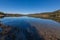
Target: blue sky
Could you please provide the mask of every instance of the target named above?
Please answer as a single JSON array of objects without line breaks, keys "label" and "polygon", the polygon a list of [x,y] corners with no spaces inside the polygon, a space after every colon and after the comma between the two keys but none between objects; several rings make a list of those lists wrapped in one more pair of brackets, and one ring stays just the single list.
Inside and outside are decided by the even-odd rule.
[{"label": "blue sky", "polygon": [[32,13],[30,14],[35,13],[48,12],[60,9],[60,0],[0,0],[0,11],[7,13],[14,13],[27,14]]}]

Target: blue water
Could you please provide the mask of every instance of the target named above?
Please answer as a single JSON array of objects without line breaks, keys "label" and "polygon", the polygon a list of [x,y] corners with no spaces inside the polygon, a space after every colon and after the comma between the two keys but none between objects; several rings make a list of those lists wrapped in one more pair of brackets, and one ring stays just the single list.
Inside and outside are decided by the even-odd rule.
[{"label": "blue water", "polygon": [[[57,22],[52,20],[44,19],[37,18],[29,17],[6,17],[2,19],[0,19],[5,25],[15,26],[13,27],[17,27],[24,26],[22,27],[27,26],[28,26],[28,24],[29,22],[34,23],[39,23],[37,24],[41,25],[39,24],[44,25],[56,26],[60,26],[60,23]],[[27,24],[27,25],[26,26],[26,24]]]},{"label": "blue water", "polygon": [[[41,29],[41,28],[51,28],[51,30],[53,31],[52,29],[55,29],[55,30],[57,29],[58,30],[60,29],[60,23],[57,22],[52,20],[48,20],[49,19],[33,18],[33,17],[26,17],[25,15],[24,17],[5,17],[1,19],[0,20],[3,24],[12,27],[12,30],[10,31],[10,33],[8,33],[8,36],[5,38],[5,40],[43,40],[43,37],[41,37],[41,35],[38,33],[38,29],[37,28],[40,27],[39,29]],[[13,38],[12,33],[15,35],[15,38]],[[0,30],[0,33],[2,29]],[[55,28],[57,28],[55,29]],[[8,36],[10,36],[8,37]],[[17,30],[17,31],[16,30]],[[40,35],[40,36],[39,35]]]}]

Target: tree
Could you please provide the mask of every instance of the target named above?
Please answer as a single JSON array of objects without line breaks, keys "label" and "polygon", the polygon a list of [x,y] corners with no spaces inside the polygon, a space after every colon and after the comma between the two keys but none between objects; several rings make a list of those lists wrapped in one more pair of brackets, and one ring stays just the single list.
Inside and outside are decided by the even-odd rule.
[{"label": "tree", "polygon": [[5,14],[2,12],[0,12],[0,14]]}]

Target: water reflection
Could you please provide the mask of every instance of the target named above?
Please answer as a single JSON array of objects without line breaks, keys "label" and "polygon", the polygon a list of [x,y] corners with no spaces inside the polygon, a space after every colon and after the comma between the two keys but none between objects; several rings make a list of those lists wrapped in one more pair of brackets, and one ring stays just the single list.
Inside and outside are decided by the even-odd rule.
[{"label": "water reflection", "polygon": [[[4,34],[7,35],[5,38],[6,40],[44,40],[46,36],[46,39],[49,39],[50,38],[49,36],[52,36],[53,35],[53,37],[51,37],[51,40],[53,38],[55,39],[55,37],[54,37],[55,34],[56,36],[60,36],[60,31],[59,30],[60,30],[60,23],[56,22],[55,21],[49,20],[48,19],[33,18],[33,17],[5,17],[6,18],[0,19],[3,24],[8,26],[11,27],[10,31],[7,34]],[[44,35],[46,35],[44,36]],[[8,29],[8,28],[7,28]],[[54,34],[54,35],[53,34]],[[48,36],[48,37],[47,37]],[[60,38],[60,37],[59,38]]]},{"label": "water reflection", "polygon": [[[37,29],[31,25],[26,21],[23,18],[22,19],[18,20],[19,18],[12,18],[10,19],[10,18],[4,18],[4,19],[2,19],[2,21],[4,24],[9,25],[11,27],[11,30],[8,33],[4,33],[5,35],[4,36],[6,36],[6,37],[4,38],[5,40],[44,40],[44,38],[39,36]],[[1,35],[1,34],[0,34]],[[6,36],[7,35],[7,36]],[[2,40],[2,39],[1,40]]]},{"label": "water reflection", "polygon": [[60,25],[59,23],[52,20],[47,19],[43,19],[37,18],[29,17],[23,16],[25,17],[7,17],[0,19],[0,21],[2,21],[5,25],[8,24],[6,25],[17,26],[21,26],[19,24],[23,25],[21,24],[25,23],[30,22],[41,24],[44,25],[48,24],[52,26],[55,25],[55,26],[58,25],[56,26]]}]

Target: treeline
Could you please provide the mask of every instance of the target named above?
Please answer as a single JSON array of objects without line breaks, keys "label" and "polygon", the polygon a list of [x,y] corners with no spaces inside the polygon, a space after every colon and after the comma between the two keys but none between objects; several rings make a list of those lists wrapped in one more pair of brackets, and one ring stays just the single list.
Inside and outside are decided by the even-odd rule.
[{"label": "treeline", "polygon": [[0,15],[6,14],[4,12],[0,12]]},{"label": "treeline", "polygon": [[22,16],[24,15],[20,14],[15,13],[17,14],[9,13],[0,12],[0,17],[4,16],[7,17],[5,16],[10,17],[15,17]]}]

